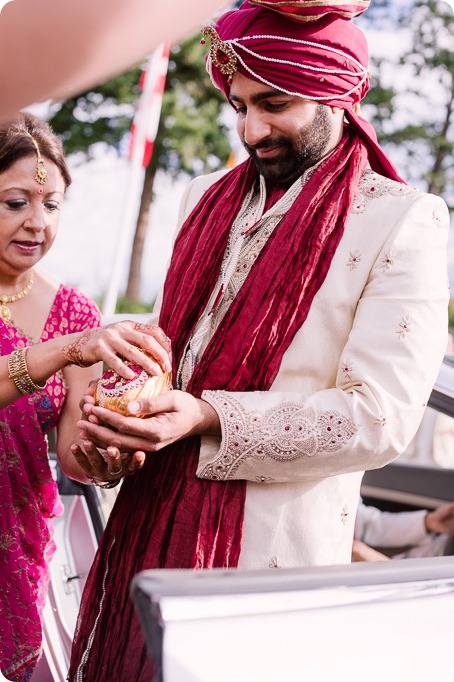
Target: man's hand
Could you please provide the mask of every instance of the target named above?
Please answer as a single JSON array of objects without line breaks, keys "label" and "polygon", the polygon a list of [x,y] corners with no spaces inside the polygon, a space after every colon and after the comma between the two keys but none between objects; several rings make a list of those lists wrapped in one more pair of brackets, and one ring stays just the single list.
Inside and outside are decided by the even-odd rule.
[{"label": "man's hand", "polygon": [[95,405],[89,400],[83,406],[84,418],[78,422],[82,440],[90,441],[101,448],[106,449],[113,444],[122,452],[156,452],[171,443],[193,435],[220,435],[221,431],[217,413],[206,401],[196,398],[189,393],[173,390],[156,397],[131,402],[129,408],[132,416],[127,417]]},{"label": "man's hand", "polygon": [[450,532],[454,521],[454,503],[449,503],[439,507],[433,511],[428,512],[425,518],[425,524],[428,532],[438,533],[442,533],[446,534]]}]

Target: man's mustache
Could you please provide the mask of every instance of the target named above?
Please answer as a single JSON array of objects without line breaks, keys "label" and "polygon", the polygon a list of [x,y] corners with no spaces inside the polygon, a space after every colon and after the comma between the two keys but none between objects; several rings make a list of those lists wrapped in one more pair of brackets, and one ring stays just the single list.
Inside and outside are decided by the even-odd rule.
[{"label": "man's mustache", "polygon": [[242,143],[245,148],[248,152],[274,147],[281,146],[289,146],[290,142],[289,142],[288,138],[282,137],[278,137],[280,138],[270,139],[264,140],[254,145],[250,145],[243,140]]}]

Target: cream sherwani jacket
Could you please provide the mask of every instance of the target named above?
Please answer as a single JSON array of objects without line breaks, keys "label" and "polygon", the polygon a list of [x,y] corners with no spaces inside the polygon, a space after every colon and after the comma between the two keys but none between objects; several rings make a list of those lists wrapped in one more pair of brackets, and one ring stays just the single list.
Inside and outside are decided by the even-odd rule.
[{"label": "cream sherwani jacket", "polygon": [[[350,562],[356,510],[363,471],[384,466],[404,450],[417,430],[447,345],[447,322],[448,286],[446,250],[449,220],[446,205],[439,197],[427,195],[367,170],[364,174],[343,235],[325,281],[315,297],[307,319],[283,357],[279,372],[269,392],[237,393],[205,390],[201,396],[217,410],[222,428],[222,437],[203,437],[197,476],[214,480],[242,479],[247,482],[243,541],[238,568],[293,567]],[[217,173],[193,180],[182,199],[180,223],[187,217],[208,187],[221,176]]]}]

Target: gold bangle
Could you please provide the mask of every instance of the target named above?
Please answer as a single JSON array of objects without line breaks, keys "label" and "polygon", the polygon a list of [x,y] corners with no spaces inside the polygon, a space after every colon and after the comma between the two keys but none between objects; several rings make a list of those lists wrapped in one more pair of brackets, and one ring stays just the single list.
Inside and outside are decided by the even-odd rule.
[{"label": "gold bangle", "polygon": [[10,354],[8,360],[8,367],[9,377],[14,383],[17,389],[24,395],[32,393],[39,390],[43,390],[47,384],[47,381],[42,385],[37,384],[31,379],[26,362],[26,355],[29,347],[25,347],[20,349],[17,349]]},{"label": "gold bangle", "polygon": [[88,480],[94,485],[100,488],[105,489],[111,489],[115,487],[120,483],[121,479],[117,479],[108,481],[102,481],[88,475],[87,476]]}]

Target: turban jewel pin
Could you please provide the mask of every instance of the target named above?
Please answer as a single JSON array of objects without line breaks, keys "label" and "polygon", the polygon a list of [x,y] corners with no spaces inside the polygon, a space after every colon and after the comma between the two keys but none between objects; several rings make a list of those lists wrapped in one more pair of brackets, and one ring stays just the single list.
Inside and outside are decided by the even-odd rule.
[{"label": "turban jewel pin", "polygon": [[220,72],[228,77],[228,82],[230,83],[234,74],[237,69],[237,58],[235,53],[228,43],[222,41],[217,32],[213,26],[209,26],[202,29],[203,37],[200,43],[205,44],[208,37],[210,38],[210,50],[209,52],[212,63],[218,68]]}]

